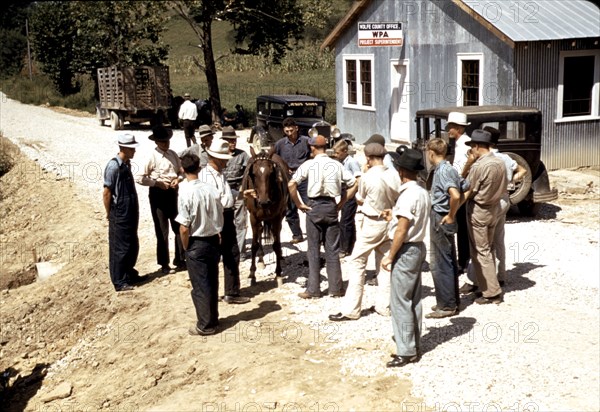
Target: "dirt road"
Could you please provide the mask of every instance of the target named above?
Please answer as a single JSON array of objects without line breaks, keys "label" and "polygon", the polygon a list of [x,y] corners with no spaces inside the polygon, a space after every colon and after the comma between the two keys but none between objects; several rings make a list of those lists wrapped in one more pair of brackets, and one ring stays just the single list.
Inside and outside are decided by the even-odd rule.
[{"label": "dirt road", "polygon": [[[206,338],[189,337],[186,329],[195,321],[186,272],[159,277],[154,256],[154,237],[145,188],[138,186],[141,205],[140,240],[142,246],[137,268],[153,280],[131,292],[116,295],[110,286],[107,267],[107,228],[100,201],[101,169],[116,152],[114,131],[97,125],[94,118],[57,112],[47,108],[22,105],[2,96],[0,103],[0,130],[27,155],[1,181],[0,241],[2,246],[2,287],[13,286],[0,292],[2,315],[0,371],[8,370],[10,388],[4,393],[3,406],[9,410],[63,411],[70,410],[160,411],[191,410],[305,411],[386,410],[420,411],[429,410],[599,410],[599,314],[598,297],[599,261],[598,200],[596,195],[569,196],[543,208],[540,220],[511,217],[506,228],[509,283],[502,306],[475,306],[467,296],[460,315],[443,321],[425,320],[423,338],[425,353],[421,362],[392,372],[383,366],[393,350],[390,318],[372,314],[352,323],[332,324],[326,314],[338,312],[341,300],[330,298],[307,302],[296,297],[308,272],[302,260],[306,245],[290,246],[287,226],[284,231],[287,282],[278,290],[272,276],[273,263],[259,275],[259,286],[243,289],[253,299],[249,305],[220,306],[222,333]],[[62,264],[62,270],[48,281],[26,284],[34,275],[32,268],[34,251],[37,258]],[[140,161],[153,149],[148,130],[130,130],[143,143],[135,158]],[[425,311],[434,303],[431,274],[423,272]],[[174,150],[182,149],[185,143],[181,130],[174,133]],[[372,305],[376,288],[367,286],[364,307]],[[241,262],[244,278],[250,263]],[[598,186],[597,174],[589,177]]]}]

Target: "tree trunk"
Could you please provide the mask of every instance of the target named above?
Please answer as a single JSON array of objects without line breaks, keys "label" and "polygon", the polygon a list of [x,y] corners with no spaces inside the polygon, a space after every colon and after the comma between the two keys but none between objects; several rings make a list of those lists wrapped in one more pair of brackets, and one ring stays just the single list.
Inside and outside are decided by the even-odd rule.
[{"label": "tree trunk", "polygon": [[204,57],[205,72],[212,111],[212,116],[213,122],[220,122],[221,107],[220,96],[216,66],[213,52],[211,26],[213,20],[202,22],[202,36],[203,36],[201,44]]}]

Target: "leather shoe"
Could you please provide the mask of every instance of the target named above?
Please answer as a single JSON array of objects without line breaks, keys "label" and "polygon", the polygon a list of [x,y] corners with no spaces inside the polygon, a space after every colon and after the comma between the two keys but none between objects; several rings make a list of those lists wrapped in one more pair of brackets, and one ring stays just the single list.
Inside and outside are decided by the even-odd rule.
[{"label": "leather shoe", "polygon": [[300,237],[293,237],[291,241],[289,242],[292,244],[296,244],[300,243],[304,241],[304,237],[302,236],[298,236]]},{"label": "leather shoe", "polygon": [[229,295],[226,295],[221,299],[225,302],[229,304],[243,304],[248,303],[250,302],[250,298],[246,297]]},{"label": "leather shoe", "polygon": [[216,329],[214,328],[200,329],[196,326],[192,326],[194,327],[189,328],[188,333],[193,336],[206,336],[213,335],[216,333]]},{"label": "leather shoe", "polygon": [[430,313],[425,315],[425,318],[432,319],[439,319],[453,316],[457,314],[459,310],[455,309],[437,309],[437,306],[434,311]]},{"label": "leather shoe", "polygon": [[332,321],[338,322],[339,321],[349,321],[358,320],[356,319],[350,318],[346,316],[341,313],[336,313],[338,314],[333,314],[328,316],[329,320]]},{"label": "leather shoe", "polygon": [[475,303],[483,305],[484,304],[490,304],[494,303],[495,304],[499,304],[503,302],[503,299],[501,294],[491,297],[486,297],[482,296],[476,299],[475,298]]},{"label": "leather shoe", "polygon": [[402,356],[392,355],[394,358],[390,361],[386,363],[386,367],[391,368],[404,366],[410,363],[414,363],[418,361],[418,355],[408,356]]},{"label": "leather shoe", "polygon": [[173,274],[175,273],[175,269],[173,269],[169,266],[167,265],[163,265],[161,269],[161,273],[166,275],[167,274]]},{"label": "leather shoe", "polygon": [[129,291],[134,290],[134,287],[126,283],[114,288],[118,292]]},{"label": "leather shoe", "polygon": [[318,299],[322,296],[315,295],[312,295],[307,292],[300,292],[302,293],[298,293],[298,296],[303,299]]},{"label": "leather shoe", "polygon": [[459,292],[462,294],[469,294],[478,291],[478,286],[466,283],[459,288]]},{"label": "leather shoe", "polygon": [[345,293],[345,291],[340,291],[342,292],[334,293],[330,293],[329,296],[335,298],[344,297]]}]

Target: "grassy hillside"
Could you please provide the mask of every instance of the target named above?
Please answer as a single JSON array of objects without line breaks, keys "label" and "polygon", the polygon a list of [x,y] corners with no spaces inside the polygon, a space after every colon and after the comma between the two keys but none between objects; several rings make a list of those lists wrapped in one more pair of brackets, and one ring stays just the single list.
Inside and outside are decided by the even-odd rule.
[{"label": "grassy hillside", "polygon": [[[283,60],[281,66],[277,67],[261,57],[231,55],[229,51],[233,44],[232,26],[225,22],[214,22],[213,27],[213,46],[215,57],[219,59],[217,65],[222,107],[232,108],[237,104],[243,105],[247,110],[254,111],[256,96],[263,94],[305,93],[325,99],[328,103],[327,117],[329,121],[335,121],[335,77],[333,53],[320,53],[318,48],[322,40],[351,6],[352,0],[335,0],[331,3],[335,11],[329,20],[326,27],[320,30],[308,29],[303,42]],[[194,57],[202,62],[202,54],[197,46],[198,40],[188,24],[176,15],[170,19],[165,32],[165,42],[170,45],[169,59],[167,63],[170,67],[171,81],[174,95],[180,95],[187,91],[195,98],[207,98],[208,94],[205,76],[193,62]]]}]

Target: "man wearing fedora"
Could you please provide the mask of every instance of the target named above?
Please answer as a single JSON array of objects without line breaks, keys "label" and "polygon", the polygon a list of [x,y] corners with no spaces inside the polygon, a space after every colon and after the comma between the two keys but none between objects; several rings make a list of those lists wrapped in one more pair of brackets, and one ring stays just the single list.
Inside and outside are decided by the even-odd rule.
[{"label": "man wearing fedora", "polygon": [[209,158],[208,165],[200,171],[198,178],[201,182],[212,186],[216,188],[223,208],[223,227],[221,233],[221,248],[224,272],[224,287],[225,295],[222,301],[232,304],[241,304],[250,302],[249,298],[240,296],[240,278],[239,269],[240,253],[237,241],[235,221],[234,222],[235,209],[234,211],[235,200],[231,189],[223,172],[232,156],[230,153],[230,147],[228,142],[219,138],[213,140],[207,151]]},{"label": "man wearing fedora", "polygon": [[106,217],[109,222],[109,270],[112,283],[117,292],[132,290],[134,284],[140,281],[139,273],[134,267],[137,261],[139,250],[139,244],[137,232],[139,221],[139,204],[134,179],[132,174],[130,161],[134,156],[138,143],[132,134],[120,134],[118,138],[119,154],[108,162],[104,172],[103,202],[106,212]]},{"label": "man wearing fedora", "polygon": [[383,270],[391,271],[391,284],[390,305],[396,352],[392,360],[387,363],[387,367],[400,367],[419,360],[422,317],[422,294],[421,269],[426,256],[426,248],[424,242],[428,225],[431,206],[430,196],[426,190],[417,183],[418,172],[424,169],[421,151],[406,148],[394,161],[401,180],[400,194],[394,208],[385,214],[391,221],[388,233],[392,243],[388,254],[382,259],[381,266]]},{"label": "man wearing fedora", "polygon": [[[469,147],[466,143],[471,139],[465,132],[466,127],[471,124],[467,120],[466,114],[458,112],[450,112],[447,120],[446,129],[449,139],[449,151],[453,148],[454,157],[452,165],[461,177],[468,158],[467,154]],[[462,205],[457,212],[456,216],[458,228],[457,235],[457,259],[459,274],[464,272],[470,260],[470,253],[469,238],[467,229],[466,210]]]},{"label": "man wearing fedora", "polygon": [[502,303],[502,290],[497,277],[493,248],[494,238],[494,233],[500,211],[500,203],[508,184],[506,167],[503,160],[493,155],[489,148],[493,143],[491,133],[478,129],[473,131],[471,139],[467,144],[471,147],[471,153],[475,160],[468,173],[469,188],[464,195],[466,203],[468,230],[471,248],[470,253],[478,288],[482,295],[474,301],[479,304]]},{"label": "man wearing fedora", "polygon": [[169,149],[172,130],[160,126],[153,129],[149,139],[155,142],[156,146],[150,157],[138,174],[136,178],[137,183],[149,187],[149,202],[157,240],[156,247],[157,262],[161,267],[161,273],[167,274],[176,272],[169,265],[169,225],[175,236],[175,255],[172,263],[181,271],[185,266],[185,259],[179,232],[179,225],[175,219],[177,215],[177,206],[178,186],[183,177],[180,158],[173,150]]},{"label": "man wearing fedora", "polygon": [[214,137],[214,134],[210,126],[206,125],[201,125],[198,130],[201,144],[195,143],[185,149],[178,154],[180,158],[187,154],[194,154],[199,157],[200,161],[200,167],[203,168],[208,164],[208,156],[207,149],[211,144]]},{"label": "man wearing fedora", "polygon": [[241,256],[245,251],[245,242],[247,230],[247,211],[243,197],[239,196],[242,179],[249,161],[250,157],[247,152],[237,148],[237,140],[239,136],[236,133],[234,127],[227,126],[222,128],[222,139],[226,141],[229,145],[229,152],[232,157],[227,163],[227,165],[223,172],[228,183],[232,191],[235,201],[234,207],[235,211],[234,219],[236,228],[238,247]]},{"label": "man wearing fedora", "polygon": [[197,106],[191,100],[190,93],[184,93],[184,101],[180,108],[178,113],[178,117],[182,123],[184,131],[186,142],[187,147],[190,147],[191,142],[196,143],[196,139],[194,134],[196,128],[195,123],[198,115]]},{"label": "man wearing fedora", "polygon": [[[299,297],[306,299],[321,297],[320,282],[320,247],[323,240],[324,242],[329,289],[329,295],[333,297],[340,297],[344,295],[339,253],[340,249],[340,232],[338,214],[347,199],[347,192],[342,190],[344,184],[349,191],[355,184],[355,177],[345,170],[340,162],[329,157],[326,153],[327,142],[324,136],[320,135],[309,139],[312,158],[301,164],[292,177],[288,185],[290,196],[298,209],[306,213],[307,251],[309,274],[305,292],[299,293]],[[307,182],[308,204],[303,203],[298,192],[298,187],[303,181]],[[335,198],[340,197],[339,204]]]}]

